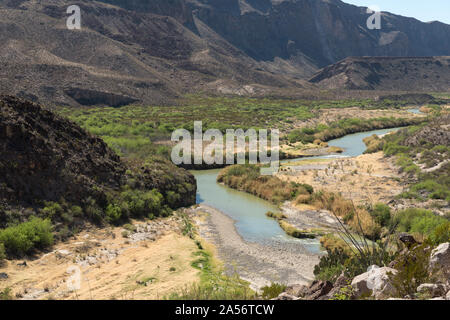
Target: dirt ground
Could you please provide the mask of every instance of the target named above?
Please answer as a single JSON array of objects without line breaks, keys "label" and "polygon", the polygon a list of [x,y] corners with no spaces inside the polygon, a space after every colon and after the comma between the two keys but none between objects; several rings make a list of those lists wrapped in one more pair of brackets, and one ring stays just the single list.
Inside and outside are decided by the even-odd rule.
[{"label": "dirt ground", "polygon": [[137,230],[125,238],[122,234],[124,228],[102,229],[94,229],[88,232],[84,232],[68,242],[57,245],[49,252],[34,260],[26,260],[26,266],[19,266],[24,260],[7,261],[6,266],[0,267],[0,273],[6,273],[8,278],[0,281],[0,289],[11,288],[13,295],[18,299],[91,299],[95,300],[126,299],[161,299],[199,280],[199,271],[190,265],[196,259],[192,254],[198,250],[193,240],[182,235],[174,218],[159,221],[139,222]]},{"label": "dirt ground", "polygon": [[322,160],[316,162],[308,161],[303,162],[299,161],[286,164],[278,175],[281,180],[311,184],[315,190],[324,190],[332,192],[340,192],[346,199],[351,199],[358,204],[368,202],[387,202],[403,191],[404,186],[391,159],[384,158],[383,153],[380,152],[372,154],[366,154],[353,158]]}]

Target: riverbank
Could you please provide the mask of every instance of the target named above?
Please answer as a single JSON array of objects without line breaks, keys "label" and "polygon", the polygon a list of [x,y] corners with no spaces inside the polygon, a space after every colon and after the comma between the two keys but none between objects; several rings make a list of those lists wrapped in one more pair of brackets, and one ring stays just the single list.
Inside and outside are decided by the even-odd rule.
[{"label": "riverbank", "polygon": [[282,171],[276,176],[283,181],[299,183],[305,183],[313,186],[314,190],[324,190],[330,192],[340,193],[345,198],[353,201],[358,204],[381,202],[386,203],[402,192],[407,185],[406,181],[402,179],[392,159],[384,157],[383,151],[378,153],[360,155],[352,158],[325,160],[315,164],[300,161],[284,164]]},{"label": "riverbank", "polygon": [[228,216],[218,210],[206,205],[200,205],[196,208],[190,209],[194,215],[194,220],[198,228],[199,234],[202,238],[216,246],[218,258],[224,262],[225,271],[229,275],[238,274],[240,278],[249,282],[252,289],[257,290],[264,286],[273,283],[280,283],[288,285],[297,284],[306,284],[314,279],[313,268],[319,261],[319,254],[310,253],[303,245],[301,241],[287,241],[268,239],[265,244],[249,242],[243,239],[236,230],[235,221]]},{"label": "riverbank", "polygon": [[[335,145],[328,145],[329,141],[341,138],[348,135],[358,133],[363,133],[371,131],[405,127],[418,124],[426,120],[426,113],[416,113],[406,110],[364,110],[360,108],[346,108],[344,109],[324,109],[317,117],[304,122],[296,122],[295,124],[281,130],[279,160],[286,160],[316,156],[325,156],[340,155],[345,149]],[[226,162],[225,157],[222,164],[207,164],[203,162],[195,165],[192,157],[191,164],[182,164],[178,166],[187,170],[202,170],[221,169],[229,166]],[[248,158],[248,142],[245,148],[246,153],[245,158]],[[234,163],[237,163],[237,154],[234,154]],[[207,147],[209,143],[203,142],[203,148]],[[166,141],[167,145],[171,145],[170,141]]]}]

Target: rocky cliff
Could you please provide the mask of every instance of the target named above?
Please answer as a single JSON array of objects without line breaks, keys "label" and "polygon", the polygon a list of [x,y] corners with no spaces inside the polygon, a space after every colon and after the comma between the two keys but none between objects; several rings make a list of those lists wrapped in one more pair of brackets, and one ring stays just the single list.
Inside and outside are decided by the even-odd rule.
[{"label": "rocky cliff", "polygon": [[11,218],[6,208],[18,208],[41,207],[45,201],[59,202],[63,199],[69,203],[84,206],[89,198],[93,199],[101,206],[106,204],[107,196],[119,191],[129,183],[130,179],[139,181],[133,185],[136,189],[149,190],[157,189],[165,197],[170,191],[178,193],[180,198],[168,205],[175,207],[195,204],[195,179],[191,174],[162,160],[155,161],[144,168],[131,169],[99,138],[89,134],[75,124],[48,111],[35,104],[12,97],[0,95],[0,227]]}]

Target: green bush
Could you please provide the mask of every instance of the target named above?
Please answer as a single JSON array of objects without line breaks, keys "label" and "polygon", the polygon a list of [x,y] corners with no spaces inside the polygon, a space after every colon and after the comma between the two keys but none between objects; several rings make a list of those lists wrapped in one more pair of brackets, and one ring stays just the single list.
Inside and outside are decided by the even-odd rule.
[{"label": "green bush", "polygon": [[176,208],[177,204],[180,200],[181,199],[181,195],[172,191],[168,191],[166,195],[166,198],[167,202],[171,208]]},{"label": "green bush", "polygon": [[396,289],[399,297],[403,297],[407,295],[414,295],[417,291],[418,286],[429,281],[430,279],[430,274],[428,269],[430,254],[430,250],[425,250],[425,244],[413,248],[403,255],[398,258],[395,263],[394,268],[398,272],[395,274],[388,274],[392,284]]},{"label": "green bush", "polygon": [[449,195],[450,197],[450,192],[446,186],[434,180],[428,179],[419,183],[418,183],[411,187],[412,192],[426,191],[430,193],[430,198],[435,199],[446,199]]},{"label": "green bush", "polygon": [[20,256],[31,253],[34,249],[43,249],[53,244],[52,226],[50,220],[42,220],[42,219],[33,217],[30,221],[11,227],[4,229],[0,231],[0,243],[3,243],[6,251],[9,255]]},{"label": "green bush", "polygon": [[273,283],[269,286],[265,286],[261,288],[262,290],[262,298],[266,300],[269,300],[277,297],[282,293],[283,293],[286,288],[286,285],[281,284],[277,283]]},{"label": "green bush", "polygon": [[386,226],[390,223],[391,217],[391,212],[389,206],[386,205],[381,203],[377,203],[369,212],[376,222],[382,226]]},{"label": "green bush", "polygon": [[430,239],[435,244],[437,244],[449,241],[449,227],[450,222],[445,218],[434,214],[429,210],[413,208],[410,208],[399,212],[394,218],[393,223],[398,225],[398,230],[402,232],[417,233]]},{"label": "green bush", "polygon": [[125,202],[128,208],[130,216],[135,217],[141,217],[145,216],[148,217],[151,213],[155,216],[163,216],[167,215],[167,208],[163,205],[164,201],[164,197],[155,189],[151,191],[129,190],[122,192],[120,196],[120,200],[122,203]]},{"label": "green bush", "polygon": [[437,226],[431,234],[429,238],[434,245],[438,245],[442,243],[450,242],[450,221],[445,222]]},{"label": "green bush", "polygon": [[122,216],[122,208],[114,204],[109,204],[106,210],[106,217],[108,221],[109,222],[114,224],[119,222]]},{"label": "green bush", "polygon": [[319,280],[335,282],[335,281],[344,270],[345,272],[345,263],[350,257],[342,248],[337,248],[333,250],[327,250],[327,255],[321,257],[319,264],[315,266],[314,272],[315,278]]},{"label": "green bush", "polygon": [[53,220],[56,218],[60,217],[63,213],[64,211],[60,204],[55,202],[47,202],[46,204],[45,202],[45,207],[42,209],[41,210],[42,215],[46,218],[52,219]]},{"label": "green bush", "polygon": [[85,211],[88,218],[97,223],[101,223],[104,219],[104,215],[105,215],[103,211],[97,204],[95,200],[91,198],[88,198],[85,207]]}]

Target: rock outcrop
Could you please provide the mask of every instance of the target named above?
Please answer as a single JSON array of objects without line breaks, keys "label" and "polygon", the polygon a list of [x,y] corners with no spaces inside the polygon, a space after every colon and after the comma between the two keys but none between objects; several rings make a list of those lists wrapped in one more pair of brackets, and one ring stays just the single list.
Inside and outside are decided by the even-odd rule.
[{"label": "rock outcrop", "polygon": [[356,298],[372,296],[376,299],[384,299],[393,296],[395,296],[396,292],[389,279],[388,273],[396,274],[397,270],[387,267],[383,267],[373,266],[369,268],[369,271],[358,276],[353,279],[351,284],[354,290],[354,294]]},{"label": "rock outcrop", "polygon": [[430,258],[430,270],[436,271],[440,273],[444,278],[444,279],[450,283],[450,243],[447,242],[440,245],[432,251]]},{"label": "rock outcrop", "polygon": [[0,227],[4,226],[11,215],[4,209],[10,206],[24,208],[41,207],[45,201],[59,202],[63,199],[71,204],[81,205],[90,197],[100,204],[105,203],[108,193],[121,190],[129,178],[136,178],[138,187],[145,190],[157,189],[163,196],[171,190],[180,194],[180,198],[173,206],[187,206],[195,203],[196,183],[194,177],[185,170],[177,168],[172,164],[161,159],[147,167],[127,172],[128,168],[114,152],[99,138],[88,133],[77,125],[47,110],[36,104],[9,96],[0,97]]}]

